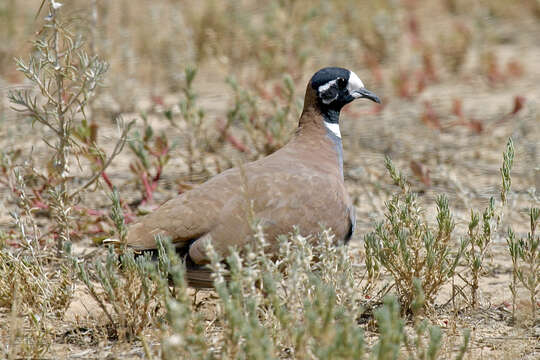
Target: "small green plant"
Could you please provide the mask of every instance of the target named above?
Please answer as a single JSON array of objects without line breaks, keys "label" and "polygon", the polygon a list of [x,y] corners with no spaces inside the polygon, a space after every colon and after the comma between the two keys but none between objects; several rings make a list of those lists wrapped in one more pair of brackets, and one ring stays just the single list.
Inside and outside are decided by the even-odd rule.
[{"label": "small green plant", "polygon": [[201,174],[208,176],[210,174],[205,161],[205,150],[208,151],[210,147],[209,141],[207,124],[205,120],[205,110],[197,105],[197,94],[193,86],[193,83],[197,74],[197,68],[188,66],[184,69],[185,84],[182,88],[183,98],[179,103],[180,113],[180,117],[173,115],[173,112],[169,110],[164,113],[166,117],[173,126],[183,133],[190,134],[183,138],[182,153],[184,159],[188,167],[189,177],[193,177],[194,175]]},{"label": "small green plant", "polygon": [[125,244],[127,237],[127,228],[124,216],[122,209],[121,200],[118,192],[116,188],[114,188],[112,193],[110,194],[110,198],[112,202],[111,211],[110,217],[114,224],[119,240],[120,244]]},{"label": "small green plant", "polygon": [[153,322],[161,303],[159,295],[160,282],[155,279],[162,280],[155,264],[151,261],[148,254],[136,256],[132,250],[126,248],[125,241],[127,234],[127,229],[118,192],[115,188],[110,195],[112,206],[110,217],[116,228],[118,239],[110,242],[117,246],[115,251],[114,245],[109,245],[107,254],[104,258],[99,258],[90,266],[72,255],[68,249],[73,268],[77,277],[85,286],[89,294],[97,303],[108,319],[112,334],[120,339],[130,341],[137,337],[147,326]]},{"label": "small green plant", "polygon": [[[219,347],[222,358],[277,359],[285,355],[294,358],[346,359],[361,358],[364,351],[363,332],[356,320],[362,313],[358,289],[359,283],[345,247],[336,247],[331,233],[325,229],[318,238],[306,238],[297,233],[280,238],[280,255],[275,259],[267,253],[269,246],[259,225],[257,225],[254,242],[239,251],[233,250],[227,259],[220,258],[209,243],[206,250],[211,258],[210,267],[214,273],[214,285],[218,297],[217,318],[222,329],[212,345]],[[186,290],[183,278],[183,268],[172,265],[167,268],[177,269],[171,273],[174,283],[178,285],[175,297],[169,295],[167,317],[169,325],[163,344],[165,358],[173,358],[181,354],[195,358],[207,358],[210,354],[206,340],[199,340],[203,333],[198,315],[193,313],[190,302],[181,292]],[[175,263],[179,260],[159,260],[165,263]],[[160,250],[160,258],[169,252]]]},{"label": "small green plant", "polygon": [[[153,275],[154,279],[159,286],[159,294],[164,300],[166,312],[165,316],[167,321],[161,328],[162,338],[161,346],[163,359],[169,359],[185,358],[198,359],[211,358],[211,350],[206,336],[204,318],[193,308],[194,304],[188,293],[185,275],[185,264],[179,257],[169,240],[158,237],[156,241],[158,246],[158,265]],[[174,286],[174,292],[170,291],[169,285],[171,281]]]},{"label": "small green plant", "polygon": [[[361,355],[363,351],[362,331],[355,323],[355,318],[361,315],[360,291],[355,288],[355,275],[345,247],[336,247],[331,233],[325,229],[317,239],[306,238],[297,233],[280,239],[280,253],[277,260],[272,260],[265,250],[269,247],[260,226],[256,226],[256,244],[246,248],[241,258],[239,252],[233,252],[226,260],[228,270],[209,244],[208,251],[212,259],[212,269],[216,275],[214,283],[223,306],[223,320],[228,328],[224,339],[231,354],[238,352],[258,351],[257,358],[264,358],[269,354],[275,356],[287,348],[293,357],[310,353],[319,358],[350,358]],[[243,344],[245,338],[247,347],[239,349],[237,344]],[[249,334],[258,334],[256,340]],[[262,311],[263,319],[258,315]]]},{"label": "small green plant", "polygon": [[[324,229],[319,236],[306,238],[296,232],[279,239],[280,254],[276,257],[270,256],[267,251],[270,245],[265,238],[261,226],[256,223],[253,242],[240,250],[233,250],[226,259],[220,258],[209,241],[205,250],[210,257],[218,303],[215,315],[220,328],[219,334],[214,334],[212,347],[220,349],[221,358],[234,358],[276,359],[285,357],[299,359],[363,359],[369,354],[376,359],[394,359],[403,352],[405,345],[413,358],[436,359],[443,336],[437,327],[428,326],[427,320],[415,325],[415,338],[409,339],[405,334],[405,321],[400,315],[399,305],[396,298],[388,297],[381,308],[374,312],[379,331],[379,341],[372,349],[368,348],[364,341],[364,332],[358,321],[362,315],[364,304],[361,300],[361,279],[345,246],[336,246],[332,234]],[[169,273],[177,287],[173,293],[167,293],[167,324],[162,345],[164,359],[181,356],[200,359],[212,357],[212,351],[205,336],[200,316],[194,312],[193,305],[185,295],[184,268],[168,241],[159,244],[160,270],[163,274]],[[424,298],[421,288],[417,285],[415,296],[416,309],[420,309]]]},{"label": "small green plant", "polygon": [[398,356],[400,351],[400,347],[403,340],[405,321],[401,318],[398,299],[394,297],[386,297],[384,300],[384,306],[376,311],[375,311],[374,315],[377,322],[378,328],[381,335],[379,340],[374,349],[374,354],[377,359],[396,359]]},{"label": "small green plant", "polygon": [[512,320],[515,321],[515,314],[517,290],[518,280],[528,290],[531,304],[531,317],[533,329],[536,323],[538,309],[537,296],[540,289],[540,252],[539,248],[540,242],[540,236],[536,232],[540,217],[540,208],[529,208],[530,230],[526,238],[517,240],[514,232],[510,226],[508,230],[507,242],[512,261],[512,282],[509,286],[512,294]]},{"label": "small green plant", "polygon": [[[121,151],[128,130],[123,131],[113,154],[105,161],[105,155],[101,156],[102,164],[88,179],[83,181],[83,185],[75,188],[70,175],[72,160],[79,160],[79,149],[86,147],[75,137],[75,128],[82,119],[86,119],[86,108],[108,69],[107,63],[94,56],[87,55],[81,35],[72,33],[70,20],[61,16],[62,4],[53,0],[43,1],[42,6],[47,3],[48,14],[42,29],[38,32],[39,38],[33,42],[34,51],[27,62],[17,58],[17,68],[35,87],[40,95],[35,94],[33,90],[15,90],[8,94],[14,110],[28,115],[33,122],[43,126],[43,142],[53,150],[49,160],[48,174],[40,174],[36,168],[27,169],[43,182],[39,191],[39,197],[43,194],[45,208],[49,208],[56,223],[55,232],[57,255],[60,255],[65,242],[69,242],[71,237],[75,200],[79,193],[95,182],[111,161]],[[50,140],[47,133],[51,133],[55,140]]]},{"label": "small green plant", "polygon": [[471,305],[474,309],[478,303],[478,297],[479,279],[483,270],[483,265],[485,257],[490,247],[492,235],[501,221],[503,214],[503,208],[506,203],[508,194],[511,187],[511,178],[510,173],[513,165],[514,153],[513,141],[509,138],[503,157],[503,163],[500,170],[502,179],[501,198],[501,204],[499,208],[495,208],[495,201],[493,197],[490,198],[488,207],[482,212],[482,221],[480,227],[480,217],[478,213],[471,209],[471,218],[468,225],[468,238],[465,240],[467,249],[464,254],[464,258],[471,273],[470,279],[458,274],[461,279],[471,288]]},{"label": "small green plant", "polygon": [[471,289],[471,305],[473,308],[477,306],[477,294],[479,286],[478,283],[483,267],[483,261],[489,248],[492,230],[491,221],[494,216],[494,199],[491,198],[488,206],[484,211],[482,215],[482,221],[481,232],[478,226],[479,224],[479,215],[471,209],[471,218],[468,227],[468,237],[467,242],[470,251],[467,251],[464,257],[471,271],[471,279],[462,278]]},{"label": "small green plant", "polygon": [[100,308],[109,320],[109,326],[113,333],[108,336],[115,336],[122,340],[131,341],[140,334],[147,326],[153,322],[160,305],[158,294],[158,288],[150,276],[155,272],[154,267],[148,256],[135,257],[132,251],[126,251],[119,255],[115,253],[113,246],[109,246],[105,259],[97,259],[91,266],[72,256],[72,264],[77,276],[85,286],[89,294],[98,304]]},{"label": "small green plant", "polygon": [[439,290],[454,274],[458,262],[462,255],[464,243],[462,242],[457,252],[452,254],[452,234],[455,225],[448,206],[448,199],[444,196],[439,196],[436,201],[437,205],[437,228],[432,228],[422,217],[422,211],[415,195],[401,173],[396,169],[389,157],[386,157],[386,167],[395,184],[400,188],[400,192],[394,195],[386,204],[386,219],[376,225],[375,231],[365,236],[366,250],[366,256],[371,256],[370,263],[376,262],[391,274],[401,301],[406,311],[410,311],[413,304],[415,289],[415,281],[419,281],[425,295],[425,305],[432,305]]},{"label": "small green plant", "polygon": [[[431,326],[426,318],[422,322],[415,317],[413,329],[415,335],[411,338],[405,330],[406,321],[400,316],[400,308],[398,298],[391,296],[387,296],[384,300],[384,305],[375,311],[374,315],[379,331],[379,340],[372,350],[372,358],[385,360],[396,359],[404,352],[402,348],[404,346],[409,355],[409,359],[428,359],[432,360],[437,359],[440,349],[442,341],[442,330],[437,326]],[[414,281],[417,291],[415,298],[417,309],[423,308],[423,293],[420,285],[420,281]]]},{"label": "small green plant", "polygon": [[153,202],[153,195],[163,174],[164,169],[170,159],[174,144],[170,145],[167,135],[163,133],[158,136],[155,136],[153,128],[148,122],[146,116],[143,116],[144,126],[144,134],[142,135],[135,131],[128,141],[129,148],[135,156],[135,160],[131,162],[130,169],[136,176],[142,187],[142,198],[139,205],[150,204]]},{"label": "small green plant", "polygon": [[516,305],[517,295],[518,276],[517,275],[519,270],[520,252],[521,248],[519,242],[515,238],[515,233],[509,226],[506,240],[508,248],[512,261],[512,280],[509,286],[512,296],[512,322],[515,322]]},{"label": "small green plant", "polygon": [[[275,94],[267,94],[260,97],[242,88],[234,78],[228,78],[227,82],[231,87],[234,93],[234,104],[227,114],[227,123],[221,127],[222,137],[229,141],[237,150],[248,154],[252,160],[272,153],[286,144],[293,127],[297,125],[296,120],[299,114],[300,107],[295,97],[295,88],[292,78],[286,74],[281,85],[274,88]],[[237,126],[244,130],[247,134],[242,141],[230,137],[230,130],[233,126]]]},{"label": "small green plant", "polygon": [[20,206],[24,211],[21,215],[15,211],[10,214],[18,228],[16,239],[22,248],[7,247],[0,249],[0,307],[11,311],[10,319],[6,324],[10,334],[9,340],[4,344],[0,345],[0,354],[4,354],[6,358],[29,357],[33,358],[42,357],[47,351],[55,339],[55,335],[50,326],[51,321],[60,319],[69,305],[72,295],[72,275],[63,260],[51,262],[47,252],[42,252],[39,245],[37,225],[32,215],[32,211],[28,206],[29,202],[23,187],[18,187]]}]

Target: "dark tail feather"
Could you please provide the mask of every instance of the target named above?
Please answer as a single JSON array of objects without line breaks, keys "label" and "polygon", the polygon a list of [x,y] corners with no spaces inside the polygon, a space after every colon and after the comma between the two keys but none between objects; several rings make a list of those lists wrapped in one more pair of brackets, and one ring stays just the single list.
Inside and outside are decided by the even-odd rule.
[{"label": "dark tail feather", "polygon": [[[212,275],[212,271],[205,265],[198,265],[193,262],[188,254],[189,245],[181,248],[176,248],[176,251],[179,256],[184,259],[186,268],[186,279],[188,286],[198,289],[210,289],[214,288],[213,283]],[[154,249],[142,251],[145,252],[150,252],[152,260],[158,261],[158,252]]]},{"label": "dark tail feather", "polygon": [[210,289],[214,287],[213,285],[212,272],[211,270],[202,266],[197,268],[188,268],[186,272],[186,278],[188,286],[199,289]]}]

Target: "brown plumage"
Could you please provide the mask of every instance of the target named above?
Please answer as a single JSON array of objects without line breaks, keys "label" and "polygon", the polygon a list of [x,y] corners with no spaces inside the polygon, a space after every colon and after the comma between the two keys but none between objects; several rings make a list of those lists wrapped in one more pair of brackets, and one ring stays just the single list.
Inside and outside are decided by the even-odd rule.
[{"label": "brown plumage", "polygon": [[[357,76],[347,70],[338,68],[326,68],[316,73],[307,86],[303,111],[296,131],[291,140],[282,148],[265,158],[225,171],[193,189],[167,202],[156,210],[129,227],[127,244],[135,250],[154,250],[156,246],[155,235],[160,234],[170,238],[180,254],[186,257],[188,283],[195,287],[212,287],[210,271],[203,266],[209,262],[204,250],[205,241],[211,241],[217,252],[225,256],[231,246],[240,247],[252,238],[249,214],[262,223],[267,240],[272,244],[278,235],[290,233],[296,224],[303,235],[318,233],[322,226],[331,228],[339,240],[348,241],[354,228],[354,209],[345,187],[342,174],[341,141],[325,124],[337,119],[333,111],[337,110],[337,117],[342,106],[356,98],[366,97],[378,102],[378,98],[364,88]],[[339,78],[348,81],[345,89],[342,80],[333,81]],[[325,96],[334,100],[324,103]]]}]

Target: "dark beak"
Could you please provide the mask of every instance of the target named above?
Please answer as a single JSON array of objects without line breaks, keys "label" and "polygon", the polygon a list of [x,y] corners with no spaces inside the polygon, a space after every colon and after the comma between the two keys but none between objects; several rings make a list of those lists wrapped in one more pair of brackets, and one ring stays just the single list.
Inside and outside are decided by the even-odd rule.
[{"label": "dark beak", "polygon": [[366,98],[380,104],[381,102],[380,98],[374,93],[364,88],[363,88],[356,90],[351,94],[354,98],[358,99],[359,98]]}]

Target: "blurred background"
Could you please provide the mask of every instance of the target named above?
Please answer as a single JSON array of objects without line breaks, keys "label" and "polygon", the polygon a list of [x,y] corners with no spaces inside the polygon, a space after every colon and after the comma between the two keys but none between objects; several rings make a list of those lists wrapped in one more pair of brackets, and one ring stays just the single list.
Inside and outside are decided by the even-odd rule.
[{"label": "blurred background", "polygon": [[[401,242],[411,228],[415,245],[401,247],[400,258],[419,252],[430,268],[402,276],[428,277],[433,285],[448,269],[441,257],[458,252],[462,240],[470,238],[451,287],[448,280],[431,310],[413,310],[406,339],[409,358],[438,346],[421,334],[442,337],[426,324],[440,325],[444,332],[442,357],[458,358],[465,328],[472,329],[469,357],[492,359],[538,359],[538,328],[525,329],[530,307],[522,287],[515,318],[510,285],[522,263],[512,262],[506,242],[510,224],[523,251],[531,227],[527,209],[540,206],[540,0],[114,0],[47,0],[40,11],[41,0],[0,0],[0,304],[0,352],[10,358],[69,357],[121,358],[150,357],[145,338],[155,352],[159,342],[192,346],[209,335],[208,347],[217,358],[223,346],[239,356],[246,334],[273,346],[252,323],[271,324],[268,333],[299,334],[295,341],[302,348],[323,342],[322,350],[351,346],[365,332],[369,352],[379,336],[371,311],[387,291],[396,292],[388,277],[372,277],[363,265],[373,263],[373,250],[364,247],[364,236],[376,229],[376,223],[397,213],[407,228],[391,231]],[[283,146],[291,137],[301,114],[306,84],[315,71],[328,65],[352,69],[383,102],[357,101],[344,108],[340,117],[346,187],[356,206],[357,229],[347,250],[351,263],[341,261],[336,250],[325,266],[333,268],[316,287],[303,285],[291,293],[284,287],[283,307],[299,314],[280,317],[280,324],[262,321],[272,311],[261,301],[236,302],[247,293],[234,284],[230,301],[212,292],[175,292],[149,292],[144,271],[129,264],[116,272],[111,251],[106,263],[107,278],[101,275],[107,249],[102,240],[123,237],[125,225],[227,168],[264,157]],[[407,178],[422,210],[389,210],[386,202],[399,192],[385,168],[386,155]],[[441,194],[447,194],[456,231],[432,244],[426,228],[438,229],[436,201]],[[501,200],[503,154],[511,137],[516,151],[506,205]],[[399,343],[405,320],[400,320],[395,310],[381,313],[392,325],[378,327]],[[319,356],[316,352],[307,355],[276,342],[280,358]],[[110,64],[99,88],[91,88],[99,68],[96,56]],[[54,31],[61,36],[62,66],[55,66]],[[92,280],[105,305],[94,292],[86,291],[75,273]],[[355,284],[331,275],[352,266]],[[118,139],[128,140],[102,173],[115,150]],[[302,273],[287,280],[314,278],[304,264]],[[302,326],[292,332],[281,332],[291,320]],[[105,308],[114,309],[116,316],[103,323]],[[63,258],[68,244],[79,260]],[[409,289],[423,299],[414,281],[407,282]],[[23,67],[39,58],[46,66]],[[396,350],[381,339],[380,348]],[[47,15],[61,3],[56,17]],[[325,324],[316,321],[321,308]],[[341,338],[338,345],[331,344],[336,333]],[[93,276],[83,275],[83,263]],[[174,297],[187,303],[168,303]],[[247,348],[259,343],[244,341]],[[118,292],[108,291],[113,283]],[[495,210],[488,209],[492,198]]]},{"label": "blurred background", "polygon": [[[513,137],[516,148],[511,219],[526,225],[524,209],[539,198],[530,195],[531,188],[540,188],[540,121],[538,105],[540,98],[540,0],[385,0],[375,1],[341,0],[332,1],[292,0],[255,1],[179,0],[148,1],[144,0],[65,0],[62,15],[73,22],[72,32],[86,38],[89,53],[98,55],[111,65],[104,81],[89,109],[88,118],[100,128],[99,141],[105,150],[116,133],[115,119],[120,115],[128,119],[138,119],[134,130],[143,133],[150,127],[156,140],[147,146],[171,145],[167,166],[159,169],[154,205],[236,163],[265,156],[285,143],[293,130],[301,110],[305,85],[314,72],[324,66],[343,66],[356,72],[368,88],[382,97],[382,106],[357,101],[343,110],[341,130],[344,140],[346,181],[358,207],[359,237],[371,228],[373,219],[381,219],[384,203],[392,189],[384,168],[383,156],[391,156],[432,210],[436,194],[449,193],[451,207],[457,210],[458,227],[466,223],[470,206],[485,206],[489,197],[499,193],[501,156],[508,138]],[[16,68],[13,57],[27,59],[47,11],[38,12],[42,0],[0,1],[0,135],[3,152],[21,152],[20,159],[40,156],[40,138],[48,136],[47,131],[11,109],[6,96],[9,90],[30,85]],[[141,182],[137,180],[136,154],[127,148],[110,168],[110,180],[134,203],[140,202]],[[190,121],[183,110],[187,99],[197,103],[191,107],[198,120]],[[109,200],[96,196],[95,206],[99,208]],[[193,83],[189,78],[197,68]]]}]

